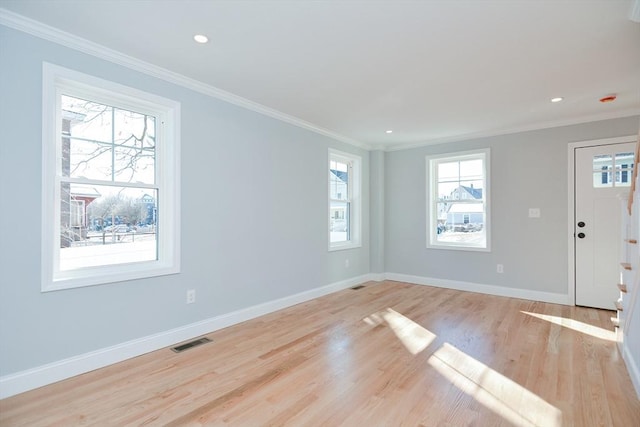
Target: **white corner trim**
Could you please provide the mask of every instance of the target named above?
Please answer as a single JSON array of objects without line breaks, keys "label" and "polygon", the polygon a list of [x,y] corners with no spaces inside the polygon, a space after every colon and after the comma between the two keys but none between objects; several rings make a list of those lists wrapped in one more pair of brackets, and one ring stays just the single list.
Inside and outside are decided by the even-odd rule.
[{"label": "white corner trim", "polygon": [[395,273],[385,273],[386,280],[391,280],[405,282],[414,284],[430,286],[491,295],[552,303],[566,305],[574,305],[570,301],[568,295],[522,289],[510,288],[492,285],[444,279],[433,278]]},{"label": "white corner trim", "polygon": [[386,280],[386,273],[368,273],[369,281],[373,281],[380,282]]},{"label": "white corner trim", "polygon": [[369,151],[369,145],[357,140],[352,139],[288,114],[279,111],[199,81],[138,59],[42,23],[7,10],[0,7],[0,24],[64,46],[160,79],[232,104],[328,137]]},{"label": "white corner trim", "polygon": [[626,336],[623,340],[623,350],[622,355],[628,371],[630,377],[633,385],[635,389],[638,399],[640,399],[640,369],[637,364],[628,346],[624,344],[626,341]]},{"label": "white corner trim", "polygon": [[369,281],[375,280],[375,275],[365,274],[317,288],[214,317],[180,327],[65,359],[34,368],[0,377],[0,400],[5,398],[116,363],[147,353],[171,346],[178,343],[288,307]]},{"label": "white corner trim", "polygon": [[640,0],[633,0],[633,1],[630,7],[629,14],[629,20],[634,21],[632,22],[640,23]]}]

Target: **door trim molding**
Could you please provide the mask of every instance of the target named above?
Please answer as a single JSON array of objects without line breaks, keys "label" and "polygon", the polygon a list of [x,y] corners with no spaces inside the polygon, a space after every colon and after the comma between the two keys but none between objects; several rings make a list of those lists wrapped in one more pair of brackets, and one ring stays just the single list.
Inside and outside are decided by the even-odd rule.
[{"label": "door trim molding", "polygon": [[637,141],[637,135],[632,135],[628,136],[572,142],[568,143],[568,212],[567,219],[568,231],[567,235],[568,243],[568,272],[567,293],[570,304],[575,305],[575,240],[574,233],[575,211],[575,150],[579,148],[591,147],[595,146],[620,144]]}]

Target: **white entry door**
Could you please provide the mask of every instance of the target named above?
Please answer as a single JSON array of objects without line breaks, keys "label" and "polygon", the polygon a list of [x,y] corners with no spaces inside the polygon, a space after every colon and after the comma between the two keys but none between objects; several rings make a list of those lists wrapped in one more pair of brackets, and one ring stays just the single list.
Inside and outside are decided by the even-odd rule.
[{"label": "white entry door", "polygon": [[630,143],[575,148],[575,213],[574,222],[575,244],[575,289],[576,305],[614,310],[619,293],[616,285],[619,281],[622,242],[621,229],[622,207],[627,205],[621,201],[627,199],[631,183],[635,143]]}]

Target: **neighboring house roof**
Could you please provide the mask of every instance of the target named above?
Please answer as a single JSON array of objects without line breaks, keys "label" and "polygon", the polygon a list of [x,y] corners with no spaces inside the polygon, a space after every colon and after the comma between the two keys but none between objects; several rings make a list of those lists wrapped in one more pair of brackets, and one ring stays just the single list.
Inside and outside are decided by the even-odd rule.
[{"label": "neighboring house roof", "polygon": [[482,199],[482,189],[478,189],[471,187],[463,186],[458,187],[464,190],[468,193],[475,199]]},{"label": "neighboring house roof", "polygon": [[62,116],[63,118],[72,122],[82,122],[86,119],[86,114],[81,113],[68,110],[62,110]]},{"label": "neighboring house roof", "polygon": [[348,179],[348,173],[345,171],[341,171],[330,169],[331,174],[332,173],[342,181],[345,183],[347,183]]},{"label": "neighboring house roof", "polygon": [[90,186],[79,184],[72,184],[70,188],[70,193],[73,197],[96,198],[100,197],[101,195],[95,188]]}]

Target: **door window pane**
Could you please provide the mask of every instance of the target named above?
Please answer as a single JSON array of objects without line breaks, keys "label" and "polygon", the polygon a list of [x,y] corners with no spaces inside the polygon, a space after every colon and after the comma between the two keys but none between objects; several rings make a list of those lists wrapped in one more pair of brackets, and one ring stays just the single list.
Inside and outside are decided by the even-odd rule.
[{"label": "door window pane", "polygon": [[613,187],[613,183],[611,179],[611,171],[606,171],[604,172],[594,172],[593,177],[593,184],[594,188],[606,188]]},{"label": "door window pane", "polygon": [[631,184],[631,180],[633,175],[634,159],[634,153],[630,152],[625,153],[617,153],[615,156],[615,186],[625,187],[629,187]]},{"label": "door window pane", "polygon": [[598,155],[593,157],[593,186],[596,188],[611,187],[613,186],[611,173],[613,169],[613,157],[610,155]]},{"label": "door window pane", "polygon": [[594,156],[593,161],[593,184],[594,188],[629,187],[631,184],[631,180],[633,175],[634,159],[634,153],[630,152],[616,153],[615,156],[609,155],[602,155]]}]

